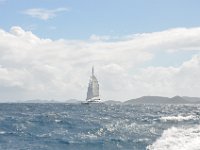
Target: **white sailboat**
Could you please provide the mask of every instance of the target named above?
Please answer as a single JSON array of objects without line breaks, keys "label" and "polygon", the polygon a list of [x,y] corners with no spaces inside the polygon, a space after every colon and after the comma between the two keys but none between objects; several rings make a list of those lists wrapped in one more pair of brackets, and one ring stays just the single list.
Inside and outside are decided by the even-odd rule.
[{"label": "white sailboat", "polygon": [[89,81],[88,89],[87,94],[86,103],[100,103],[101,101],[99,95],[99,86],[98,81],[94,74],[94,67],[92,67],[92,74]]}]

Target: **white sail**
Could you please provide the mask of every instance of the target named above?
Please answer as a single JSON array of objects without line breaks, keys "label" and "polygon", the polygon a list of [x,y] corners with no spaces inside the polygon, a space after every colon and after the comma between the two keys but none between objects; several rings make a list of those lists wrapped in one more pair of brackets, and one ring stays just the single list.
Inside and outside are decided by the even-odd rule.
[{"label": "white sail", "polygon": [[92,77],[91,75],[88,87],[87,96],[86,100],[89,102],[98,102],[100,101],[99,94],[99,85],[97,79],[94,74],[94,66],[92,69]]}]

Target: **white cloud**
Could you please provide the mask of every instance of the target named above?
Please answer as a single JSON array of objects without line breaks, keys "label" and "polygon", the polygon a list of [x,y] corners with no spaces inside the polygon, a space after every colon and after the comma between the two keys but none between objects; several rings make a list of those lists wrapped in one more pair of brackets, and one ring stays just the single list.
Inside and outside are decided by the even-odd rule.
[{"label": "white cloud", "polygon": [[19,27],[12,27],[9,33],[0,29],[0,88],[0,99],[8,100],[13,99],[55,99],[62,100],[72,98],[85,99],[90,70],[92,65],[96,66],[96,74],[100,82],[100,92],[103,99],[114,99],[123,100],[144,95],[158,95],[169,96],[180,95],[199,96],[200,81],[198,77],[200,76],[200,54],[197,54],[187,61],[176,67],[171,66],[167,67],[159,66],[161,67],[147,66],[140,69],[140,66],[152,60],[156,56],[157,52],[162,51],[175,53],[177,51],[195,50],[198,52],[200,49],[200,28],[192,28],[188,29],[184,28],[173,29],[160,32],[139,34],[120,38],[113,40],[103,38],[83,40],[62,40],[41,39],[29,31],[25,31]]},{"label": "white cloud", "polygon": [[70,10],[67,8],[61,8],[51,9],[35,8],[31,8],[33,9],[28,9],[24,11],[23,12],[23,13],[32,17],[37,18],[44,20],[52,19],[53,18],[57,16],[57,13],[68,11]]},{"label": "white cloud", "polygon": [[200,72],[200,55],[194,55],[192,59],[185,62],[180,66],[178,67],[148,67],[144,69],[141,70],[141,72],[133,76],[131,84],[135,86],[135,90],[138,95],[140,95],[144,93],[145,90],[146,95],[155,95],[168,96],[183,95],[196,96],[200,96],[199,92],[198,91],[200,88],[200,78],[199,80]]}]

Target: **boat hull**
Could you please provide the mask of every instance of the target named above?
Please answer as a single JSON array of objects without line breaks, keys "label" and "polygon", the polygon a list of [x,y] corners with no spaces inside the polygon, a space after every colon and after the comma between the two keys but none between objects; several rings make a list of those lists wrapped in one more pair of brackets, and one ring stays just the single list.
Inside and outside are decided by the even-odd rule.
[{"label": "boat hull", "polygon": [[96,103],[101,103],[103,102],[99,99],[88,99],[90,100],[85,100],[87,101],[81,103],[85,104]]}]

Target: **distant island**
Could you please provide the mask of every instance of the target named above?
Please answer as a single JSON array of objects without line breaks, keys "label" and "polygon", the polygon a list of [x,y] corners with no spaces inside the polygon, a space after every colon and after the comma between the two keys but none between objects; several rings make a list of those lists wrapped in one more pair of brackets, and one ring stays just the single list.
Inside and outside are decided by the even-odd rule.
[{"label": "distant island", "polygon": [[138,98],[129,100],[124,102],[126,104],[200,104],[200,98],[198,97],[189,97],[185,96],[181,97],[182,96],[176,96],[171,98],[167,97],[155,96],[145,96]]},{"label": "distant island", "polygon": [[[123,102],[119,101],[111,100],[103,101],[103,103],[108,104],[142,104],[200,104],[200,97],[196,97],[180,96],[176,96],[169,98],[170,97],[154,96],[144,96],[139,98],[133,99],[131,99]],[[78,104],[82,102],[83,101],[75,99],[71,99],[69,100],[64,101],[48,100],[33,100],[21,101],[18,103],[69,103]]]}]

